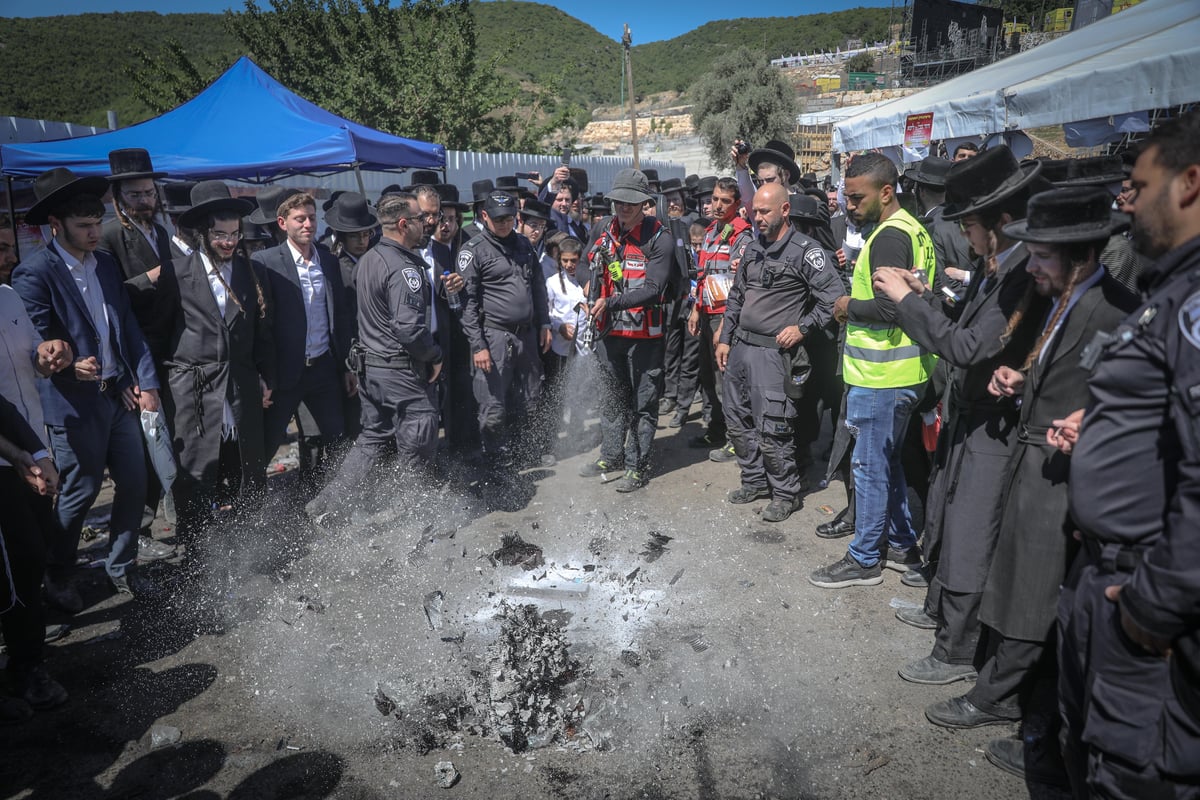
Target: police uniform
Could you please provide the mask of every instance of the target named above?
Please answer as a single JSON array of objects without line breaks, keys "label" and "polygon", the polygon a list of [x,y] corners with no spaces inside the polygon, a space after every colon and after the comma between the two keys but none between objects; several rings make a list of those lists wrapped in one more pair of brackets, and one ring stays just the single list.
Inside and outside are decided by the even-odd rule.
[{"label": "police uniform", "polygon": [[318,516],[336,503],[350,502],[354,488],[363,486],[368,471],[395,449],[397,467],[414,473],[429,465],[436,450],[438,414],[435,384],[428,382],[434,366],[442,363],[443,353],[431,331],[432,291],[422,257],[386,236],[359,260],[356,271],[359,343],[350,360],[358,359],[362,408],[362,429],[334,479],[308,507],[309,515]]},{"label": "police uniform", "polygon": [[731,346],[725,374],[725,420],[741,471],[742,487],[765,494],[768,488],[773,499],[796,508],[801,490],[792,427],[796,411],[794,400],[786,388],[788,381],[799,387],[807,377],[807,356],[801,344],[784,351],[774,339],[785,328],[796,324],[804,336],[817,335],[830,322],[834,302],[841,294],[841,283],[821,246],[789,226],[779,240],[772,242],[754,241],[746,248],[737,277],[728,296],[720,342]]},{"label": "police uniform", "polygon": [[[1200,599],[1200,540],[1196,527],[1200,514],[1200,238],[1194,238],[1163,257],[1142,276],[1149,296],[1115,331],[1089,381],[1091,400],[1071,461],[1070,511],[1084,544],[1059,599],[1060,672],[1059,695],[1064,727],[1064,752],[1077,792],[1087,787],[1105,797],[1195,797],[1200,795],[1200,719],[1190,716],[1175,693],[1188,691],[1187,683],[1178,684],[1177,651],[1168,660],[1140,648],[1120,629],[1122,611],[1141,629],[1184,650],[1195,640]],[[1106,587],[1124,584],[1118,604],[1105,598]]]},{"label": "police uniform", "polygon": [[462,323],[472,355],[488,350],[492,363],[489,373],[473,367],[473,392],[479,405],[478,420],[484,452],[490,456],[499,455],[506,442],[507,399],[514,391],[525,413],[534,409],[540,398],[543,370],[539,355],[539,333],[549,329],[548,306],[544,281],[538,257],[527,239],[515,232],[500,240],[487,228],[463,244],[457,259],[457,268],[464,281]]}]

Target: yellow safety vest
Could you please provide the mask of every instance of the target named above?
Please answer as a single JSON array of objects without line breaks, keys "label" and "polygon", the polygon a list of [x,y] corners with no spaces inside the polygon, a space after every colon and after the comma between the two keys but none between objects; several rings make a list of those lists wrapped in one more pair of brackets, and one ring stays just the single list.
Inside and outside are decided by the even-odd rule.
[{"label": "yellow safety vest", "polygon": [[[855,322],[847,322],[847,332],[843,356],[843,377],[847,385],[869,388],[897,388],[918,385],[928,381],[936,362],[936,356],[920,347],[895,323]],[[912,242],[914,268],[924,270],[929,284],[933,283],[936,266],[934,246],[925,227],[909,213],[900,208],[877,227],[868,238],[856,262],[852,278],[851,297],[857,300],[875,299],[871,274],[872,244],[880,233],[889,228],[900,229]]]}]

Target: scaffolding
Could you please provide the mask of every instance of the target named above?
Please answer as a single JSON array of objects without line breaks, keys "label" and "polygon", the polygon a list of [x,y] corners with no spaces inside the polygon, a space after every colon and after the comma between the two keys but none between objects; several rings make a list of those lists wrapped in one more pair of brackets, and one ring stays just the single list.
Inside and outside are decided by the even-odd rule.
[{"label": "scaffolding", "polygon": [[920,30],[914,30],[914,0],[904,0],[901,40],[906,46],[900,57],[900,85],[918,87],[935,85],[949,79],[987,65],[1009,54],[1009,43],[1005,41],[1001,28],[988,26],[986,18],[982,19],[979,27],[967,29],[952,21],[945,32],[938,31],[930,44],[928,19],[922,20]]}]

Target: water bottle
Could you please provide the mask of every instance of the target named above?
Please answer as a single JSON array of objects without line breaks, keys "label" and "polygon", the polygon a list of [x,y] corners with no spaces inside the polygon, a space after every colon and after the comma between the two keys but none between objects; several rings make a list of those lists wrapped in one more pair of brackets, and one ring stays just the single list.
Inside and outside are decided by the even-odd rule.
[{"label": "water bottle", "polygon": [[[446,292],[449,309],[455,312],[461,312],[462,308],[462,303],[458,292],[452,292],[447,289]],[[445,281],[450,275],[450,271],[444,271],[442,278],[445,286]]]}]

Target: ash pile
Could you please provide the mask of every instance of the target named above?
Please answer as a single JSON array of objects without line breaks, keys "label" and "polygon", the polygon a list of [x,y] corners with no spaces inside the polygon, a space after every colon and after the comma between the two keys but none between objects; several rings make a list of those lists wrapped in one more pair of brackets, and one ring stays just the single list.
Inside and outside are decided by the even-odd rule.
[{"label": "ash pile", "polygon": [[420,684],[406,679],[378,684],[375,700],[377,711],[390,718],[391,740],[399,748],[415,747],[420,753],[455,747],[465,734],[498,740],[515,753],[559,743],[585,749],[602,746],[603,740],[590,734],[583,722],[589,704],[580,693],[581,666],[570,658],[567,641],[561,630],[540,617],[537,605],[500,603],[500,634],[486,649],[484,661],[460,686]]}]

